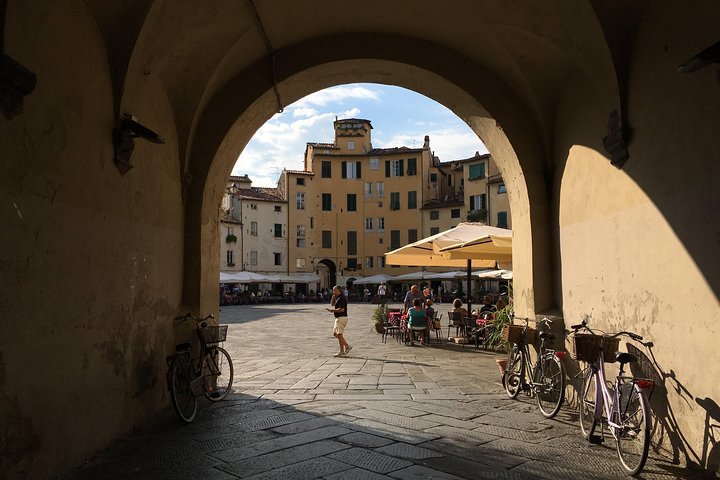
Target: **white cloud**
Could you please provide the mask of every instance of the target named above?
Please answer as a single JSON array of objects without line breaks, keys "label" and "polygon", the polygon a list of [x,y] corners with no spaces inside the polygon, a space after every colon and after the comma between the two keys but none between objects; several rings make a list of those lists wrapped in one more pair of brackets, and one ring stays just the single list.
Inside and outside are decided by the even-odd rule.
[{"label": "white cloud", "polygon": [[292,109],[292,113],[293,117],[311,117],[317,115],[318,111],[313,108],[304,108],[300,107],[302,108],[296,108]]},{"label": "white cloud", "polygon": [[322,107],[332,103],[339,103],[348,99],[356,99],[378,101],[380,100],[380,92],[374,91],[362,86],[354,86],[346,85],[342,86],[333,87],[313,93],[294,103],[292,106],[303,107],[307,105],[313,105]]}]

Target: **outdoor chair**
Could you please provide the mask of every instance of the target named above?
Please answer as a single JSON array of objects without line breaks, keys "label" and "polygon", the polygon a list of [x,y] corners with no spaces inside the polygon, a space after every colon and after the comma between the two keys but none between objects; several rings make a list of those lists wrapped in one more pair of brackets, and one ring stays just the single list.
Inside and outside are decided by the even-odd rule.
[{"label": "outdoor chair", "polygon": [[[443,315],[437,312],[435,312],[434,318],[429,320],[428,322],[427,343],[430,344],[431,333],[435,332],[436,339],[438,344],[441,344],[442,317]],[[438,328],[434,328],[436,324]]]},{"label": "outdoor chair", "polygon": [[390,311],[386,309],[385,311],[384,326],[384,332],[382,335],[382,343],[386,343],[387,338],[388,334],[389,334],[399,342],[400,330],[400,321],[398,316],[391,320],[389,315]]},{"label": "outdoor chair", "polygon": [[450,327],[456,327],[456,332],[460,333],[464,340],[463,343],[463,349],[467,338],[467,320],[465,316],[463,316],[461,312],[457,312],[449,311],[448,314],[449,321],[448,326],[448,338],[450,338]]}]

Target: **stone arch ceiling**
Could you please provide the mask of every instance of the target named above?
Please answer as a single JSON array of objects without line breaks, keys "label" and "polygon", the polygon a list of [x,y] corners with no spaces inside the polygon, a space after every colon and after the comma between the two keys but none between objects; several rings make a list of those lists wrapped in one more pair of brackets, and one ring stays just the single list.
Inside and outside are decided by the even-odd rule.
[{"label": "stone arch ceiling", "polygon": [[[453,2],[381,0],[366,1],[353,12],[344,2],[314,1],[311,9],[306,2],[254,0],[264,27],[281,63],[283,50],[313,38],[344,36],[351,43],[353,34],[389,34],[421,39],[450,49],[491,71],[503,80],[524,103],[547,142],[552,128],[556,101],[567,77],[579,71],[599,92],[617,91],[611,58],[598,19],[590,3],[571,0],[559,2],[526,2],[521,8],[502,2],[469,0]],[[145,75],[157,75],[164,84],[173,109],[181,154],[185,157],[192,142],[192,131],[206,103],[233,78],[253,63],[268,60],[267,49],[249,0],[233,0],[199,3],[188,0],[136,0],[121,2],[85,0],[97,20],[106,41],[116,98],[116,108],[123,112],[122,91],[140,83]]]}]

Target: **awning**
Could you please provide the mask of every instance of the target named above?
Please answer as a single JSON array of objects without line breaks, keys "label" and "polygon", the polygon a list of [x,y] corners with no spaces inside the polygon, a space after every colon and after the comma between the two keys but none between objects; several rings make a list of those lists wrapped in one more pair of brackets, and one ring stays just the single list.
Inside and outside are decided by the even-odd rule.
[{"label": "awning", "polygon": [[358,279],[353,282],[355,285],[378,284],[382,282],[388,282],[392,277],[391,275],[383,274],[378,274],[371,276],[365,277]]}]

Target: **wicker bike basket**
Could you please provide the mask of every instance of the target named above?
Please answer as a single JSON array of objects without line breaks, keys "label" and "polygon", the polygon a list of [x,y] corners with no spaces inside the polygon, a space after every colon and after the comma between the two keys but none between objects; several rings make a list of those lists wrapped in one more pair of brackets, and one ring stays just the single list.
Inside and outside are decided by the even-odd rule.
[{"label": "wicker bike basket", "polygon": [[223,342],[226,340],[228,326],[224,325],[216,326],[211,325],[201,329],[200,330],[203,341],[207,344],[213,344]]},{"label": "wicker bike basket", "polygon": [[536,329],[531,328],[520,325],[507,325],[503,327],[502,334],[502,339],[509,343],[522,343],[533,344],[536,340]]},{"label": "wicker bike basket", "polygon": [[570,355],[575,360],[590,362],[594,362],[597,358],[599,352],[602,348],[605,363],[615,363],[615,352],[617,352],[619,345],[619,337],[607,337],[599,335],[589,334],[575,334],[571,339],[571,346]]}]

